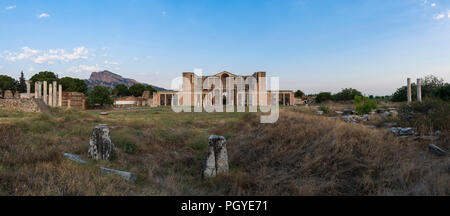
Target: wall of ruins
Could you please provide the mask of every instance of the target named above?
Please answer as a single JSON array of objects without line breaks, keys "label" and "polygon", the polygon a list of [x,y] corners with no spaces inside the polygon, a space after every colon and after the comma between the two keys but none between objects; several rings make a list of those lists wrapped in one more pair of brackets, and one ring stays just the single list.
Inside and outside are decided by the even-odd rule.
[{"label": "wall of ruins", "polygon": [[41,110],[38,105],[34,99],[0,99],[0,110],[6,110],[24,112],[41,112]]},{"label": "wall of ruins", "polygon": [[83,110],[85,110],[85,104],[86,98],[84,94],[83,93],[75,92],[65,92],[59,91],[61,92],[59,96],[62,99],[60,104],[57,104],[63,108],[73,108]]}]

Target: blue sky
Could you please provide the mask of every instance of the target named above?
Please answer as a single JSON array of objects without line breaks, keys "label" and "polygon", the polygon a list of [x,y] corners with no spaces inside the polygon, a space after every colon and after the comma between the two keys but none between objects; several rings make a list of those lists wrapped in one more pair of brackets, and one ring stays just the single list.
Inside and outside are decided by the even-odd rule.
[{"label": "blue sky", "polygon": [[407,76],[415,79],[432,73],[450,82],[450,0],[397,0],[393,1],[367,0],[216,0],[193,1],[109,0],[1,0],[0,5],[0,73],[18,78],[22,69],[28,78],[37,71],[48,70],[58,73],[60,77],[69,76],[86,79],[92,72],[106,69],[126,77],[168,88],[172,80],[183,72],[201,68],[204,74],[214,74],[225,70],[233,73],[246,75],[258,71],[266,71],[269,76],[279,76],[282,89],[301,89],[309,94],[324,91],[336,92],[345,87],[357,88],[367,94],[384,95],[393,93],[397,87],[405,84]]}]

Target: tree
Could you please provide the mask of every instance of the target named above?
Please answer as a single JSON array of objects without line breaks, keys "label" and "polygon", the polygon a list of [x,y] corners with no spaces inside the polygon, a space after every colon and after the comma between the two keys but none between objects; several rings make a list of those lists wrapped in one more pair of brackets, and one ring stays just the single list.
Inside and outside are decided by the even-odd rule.
[{"label": "tree", "polygon": [[316,102],[319,103],[325,102],[325,101],[333,99],[332,98],[332,96],[330,92],[321,92],[317,95],[316,100]]},{"label": "tree", "polygon": [[333,100],[338,101],[344,101],[352,100],[356,97],[354,96],[362,96],[362,93],[359,91],[355,89],[351,88],[345,88],[340,92],[334,95],[333,96]]},{"label": "tree", "polygon": [[[403,102],[407,101],[407,86],[404,86],[400,88],[396,90],[396,91],[391,97],[391,101],[396,102]],[[417,96],[417,91],[414,91],[415,88],[416,90],[416,85],[414,84],[411,85],[411,90],[412,100],[416,100]]]},{"label": "tree", "polygon": [[6,90],[10,90],[15,91],[17,90],[18,82],[14,79],[13,78],[6,75],[0,75],[0,89],[4,91]]},{"label": "tree", "polygon": [[59,80],[59,84],[61,84],[63,89],[63,91],[74,92],[78,92],[86,94],[88,89],[88,87],[85,81],[80,79],[69,77],[64,77]]},{"label": "tree", "polygon": [[154,92],[158,92],[157,91],[153,86],[149,85],[147,86],[146,87],[146,91],[150,91],[150,95],[153,95]]},{"label": "tree", "polygon": [[305,95],[304,92],[300,91],[302,90],[297,90],[294,94],[295,98],[301,98]]},{"label": "tree", "polygon": [[147,89],[146,88],[143,84],[135,84],[129,88],[129,90],[130,94],[136,97],[142,96],[143,92]]},{"label": "tree", "polygon": [[34,75],[30,78],[31,84],[31,90],[33,93],[35,88],[34,84],[35,82],[40,81],[47,81],[49,84],[53,82],[54,81],[59,81],[58,76],[52,72],[46,71],[42,71],[44,72],[39,72],[39,73]]},{"label": "tree", "polygon": [[86,100],[86,103],[89,108],[92,108],[98,105],[101,106],[109,105],[113,104],[113,99],[111,98],[109,88],[102,86],[95,86],[89,94]]},{"label": "tree", "polygon": [[19,84],[18,82],[17,90],[21,93],[23,93],[27,91],[26,84],[26,80],[25,80],[23,71],[21,71],[21,75],[19,79]]},{"label": "tree", "polygon": [[433,96],[433,92],[434,90],[443,86],[444,86],[444,82],[443,78],[439,78],[430,74],[422,79],[422,97],[431,97]]},{"label": "tree", "polygon": [[123,84],[118,84],[120,85],[115,86],[113,90],[113,95],[120,97],[126,96],[130,96],[130,92],[127,86]]},{"label": "tree", "polygon": [[[436,78],[438,77],[432,75],[428,75],[422,79],[422,96],[423,98],[432,97],[435,90],[443,86],[444,86],[444,80],[441,78]],[[407,86],[404,86],[400,88],[392,95],[391,100],[395,102],[402,102],[407,101]],[[417,96],[417,86],[414,82],[411,86],[412,100],[416,100]]]},{"label": "tree", "polygon": [[437,97],[443,100],[450,101],[450,84],[448,83],[447,83],[442,86],[437,88],[433,91],[433,96],[436,97]]}]

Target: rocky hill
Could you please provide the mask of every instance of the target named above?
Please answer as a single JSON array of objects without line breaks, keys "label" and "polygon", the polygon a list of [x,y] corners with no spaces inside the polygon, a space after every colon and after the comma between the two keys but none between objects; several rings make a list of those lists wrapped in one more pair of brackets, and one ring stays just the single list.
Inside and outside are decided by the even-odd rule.
[{"label": "rocky hill", "polygon": [[[99,85],[108,87],[112,88],[116,86],[116,85],[123,84],[129,87],[135,84],[141,83],[133,79],[125,78],[117,74],[105,70],[105,71],[96,72],[92,72],[92,73],[89,79],[85,80],[85,81],[90,89],[94,86]],[[158,91],[162,91],[166,90],[166,89],[151,85],[153,87]],[[148,85],[150,84],[142,83],[141,84]]]}]

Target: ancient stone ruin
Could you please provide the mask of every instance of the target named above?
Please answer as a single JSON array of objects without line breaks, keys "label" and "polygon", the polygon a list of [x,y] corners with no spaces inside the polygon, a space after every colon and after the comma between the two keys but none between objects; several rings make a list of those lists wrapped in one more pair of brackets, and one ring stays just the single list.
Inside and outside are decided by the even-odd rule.
[{"label": "ancient stone ruin", "polygon": [[96,126],[93,131],[91,135],[89,145],[88,152],[88,156],[96,160],[111,160],[114,156],[115,151],[114,150],[114,145],[111,141],[111,140],[109,136],[110,132],[108,126],[103,124],[99,124],[101,125]]},{"label": "ancient stone ruin", "polygon": [[221,174],[227,174],[229,170],[228,160],[228,156],[226,139],[222,136],[211,135],[209,138],[207,155],[203,165],[202,174],[202,178],[211,178]]},{"label": "ancient stone ruin", "polygon": [[[411,80],[409,77],[407,80],[407,100],[408,104],[412,103],[412,87]],[[416,82],[417,88],[417,101],[422,102],[422,81],[421,79],[417,79],[417,84]]]}]

